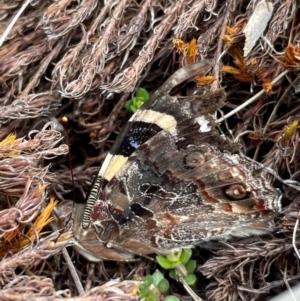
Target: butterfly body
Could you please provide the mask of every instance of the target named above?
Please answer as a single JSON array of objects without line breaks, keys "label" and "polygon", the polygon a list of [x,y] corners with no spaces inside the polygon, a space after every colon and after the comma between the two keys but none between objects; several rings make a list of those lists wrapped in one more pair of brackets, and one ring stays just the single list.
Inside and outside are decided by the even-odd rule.
[{"label": "butterfly body", "polygon": [[213,239],[226,240],[232,237],[244,237],[263,234],[273,230],[271,217],[273,213],[280,210],[280,194],[265,178],[258,167],[236,153],[239,147],[220,136],[215,128],[214,120],[211,115],[224,104],[225,93],[222,89],[202,96],[181,97],[169,95],[170,88],[198,73],[199,69],[207,68],[208,63],[204,61],[182,68],[164,84],[130,120],[105,160],[93,184],[84,210],[77,205],[74,229],[75,244],[80,253],[93,261],[104,260],[127,261],[137,254],[165,253],[177,247],[190,247]]}]

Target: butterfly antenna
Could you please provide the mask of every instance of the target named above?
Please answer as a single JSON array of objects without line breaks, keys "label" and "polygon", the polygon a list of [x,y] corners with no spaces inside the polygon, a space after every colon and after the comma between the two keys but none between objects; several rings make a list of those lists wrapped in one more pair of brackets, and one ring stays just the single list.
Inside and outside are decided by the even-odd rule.
[{"label": "butterfly antenna", "polygon": [[75,187],[74,176],[72,164],[71,157],[71,153],[70,149],[71,149],[69,137],[68,130],[68,118],[65,116],[63,116],[61,120],[62,124],[63,124],[66,140],[69,150],[68,154],[69,158],[69,164],[71,176],[72,186],[72,195],[73,203],[75,200],[75,195],[74,191]]},{"label": "butterfly antenna", "polygon": [[[63,248],[63,249],[62,253],[65,260],[69,269],[71,276],[74,282],[78,292],[80,294],[84,292],[84,288],[83,287],[80,279],[72,261],[68,252],[66,248]],[[74,191],[75,187],[74,176],[71,158],[69,134],[68,133],[68,118],[64,115],[61,120],[62,124],[63,124],[66,140],[69,150],[68,154],[69,158],[69,164],[71,176],[72,186],[72,190],[73,208],[74,210],[74,205],[75,195]],[[72,217],[72,213],[66,223],[66,226],[70,221]]]}]

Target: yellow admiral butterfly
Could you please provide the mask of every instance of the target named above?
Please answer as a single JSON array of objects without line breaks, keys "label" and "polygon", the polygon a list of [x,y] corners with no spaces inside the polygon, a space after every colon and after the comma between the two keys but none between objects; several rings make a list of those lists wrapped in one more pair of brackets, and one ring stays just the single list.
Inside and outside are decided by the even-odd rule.
[{"label": "yellow admiral butterfly", "polygon": [[212,114],[224,104],[225,93],[222,89],[200,96],[185,97],[168,95],[171,89],[210,66],[207,61],[200,61],[180,69],[169,78],[132,117],[104,161],[100,170],[94,181],[84,208],[77,203],[74,226],[74,243],[77,250],[91,261],[107,260],[124,261],[130,260],[136,254],[165,253],[177,247],[190,247],[212,239],[224,240],[234,237],[244,237],[263,234],[272,231],[272,215],[281,208],[279,192],[273,188],[262,174],[261,168],[236,153],[239,147],[218,134]]}]

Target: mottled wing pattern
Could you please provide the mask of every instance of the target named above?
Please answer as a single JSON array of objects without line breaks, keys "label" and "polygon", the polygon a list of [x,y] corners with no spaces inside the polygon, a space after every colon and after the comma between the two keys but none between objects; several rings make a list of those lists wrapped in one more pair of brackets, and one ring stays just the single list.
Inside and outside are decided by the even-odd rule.
[{"label": "mottled wing pattern", "polygon": [[[106,157],[93,184],[88,197],[85,212],[82,218],[82,227],[86,229],[90,226],[90,214],[97,199],[99,193],[127,161],[130,155],[146,141],[161,131],[166,131],[175,136],[177,135],[177,131],[182,126],[186,129],[195,122],[195,117],[199,115],[199,107],[202,101],[198,101],[200,96],[191,97],[189,101],[180,101],[175,97],[170,97],[168,94],[172,88],[191,77],[197,74],[211,65],[206,61],[201,61],[187,66],[176,71],[150,98],[130,119],[121,133],[116,140],[113,147]],[[220,107],[224,97],[224,92],[220,90],[214,94],[215,96],[209,105],[201,107],[201,112],[213,113]]]},{"label": "mottled wing pattern", "polygon": [[196,72],[195,66],[206,66],[198,63],[179,70],[177,76],[173,76],[156,92],[142,108],[133,115],[111,151],[105,159],[91,190],[84,213],[77,208],[75,220],[80,220],[81,226],[76,228],[76,244],[80,253],[92,260],[106,259],[111,260],[129,260],[135,254],[149,254],[155,252],[163,253],[175,247],[192,246],[211,239],[226,239],[236,236],[240,237],[265,233],[272,230],[271,215],[280,209],[279,195],[261,174],[256,165],[235,154],[239,147],[220,136],[216,130],[212,114],[224,104],[225,92],[220,90],[200,96],[182,97],[169,95],[170,89]]},{"label": "mottled wing pattern", "polygon": [[[200,133],[198,124],[194,124],[185,129],[183,125],[179,129],[178,136],[171,135],[168,131],[161,131],[142,145],[129,157],[127,162],[105,187],[101,194],[92,214],[92,219],[101,241],[112,241],[123,248],[137,251],[137,244],[140,244],[139,252],[143,254],[151,253],[155,250],[161,252],[175,247],[193,245],[212,239],[227,239],[233,236],[241,237],[268,232],[272,229],[272,223],[265,218],[269,213],[278,209],[278,194],[258,173],[255,166],[236,155],[229,153],[227,144],[213,129],[209,132]],[[107,223],[114,224],[110,233],[98,214],[108,204],[109,216],[114,218]]]}]

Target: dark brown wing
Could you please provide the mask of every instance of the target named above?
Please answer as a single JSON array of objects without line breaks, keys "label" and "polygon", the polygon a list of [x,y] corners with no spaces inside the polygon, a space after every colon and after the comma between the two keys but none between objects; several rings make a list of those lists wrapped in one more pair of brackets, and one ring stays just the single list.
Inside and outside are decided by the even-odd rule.
[{"label": "dark brown wing", "polygon": [[[142,145],[130,156],[125,164],[106,186],[101,193],[98,201],[95,205],[91,218],[98,233],[101,241],[111,241],[119,246],[137,251],[137,245],[140,245],[139,252],[144,254],[151,253],[155,249],[161,251],[180,246],[194,245],[210,239],[227,239],[233,236],[246,236],[265,233],[271,230],[272,226],[267,217],[279,208],[278,193],[257,170],[256,166],[237,155],[229,153],[230,144],[218,135],[214,128],[212,118],[207,115],[202,115],[201,127],[193,117],[187,124],[180,123],[177,135],[172,135],[169,131],[165,130],[158,133]],[[107,225],[114,223],[113,231],[107,231]],[[194,101],[189,100],[190,107],[196,108]],[[205,107],[210,98],[202,98]],[[103,212],[103,208],[107,208],[107,215],[103,218]],[[205,131],[199,130],[206,121]],[[232,143],[232,149],[237,148]]]}]

